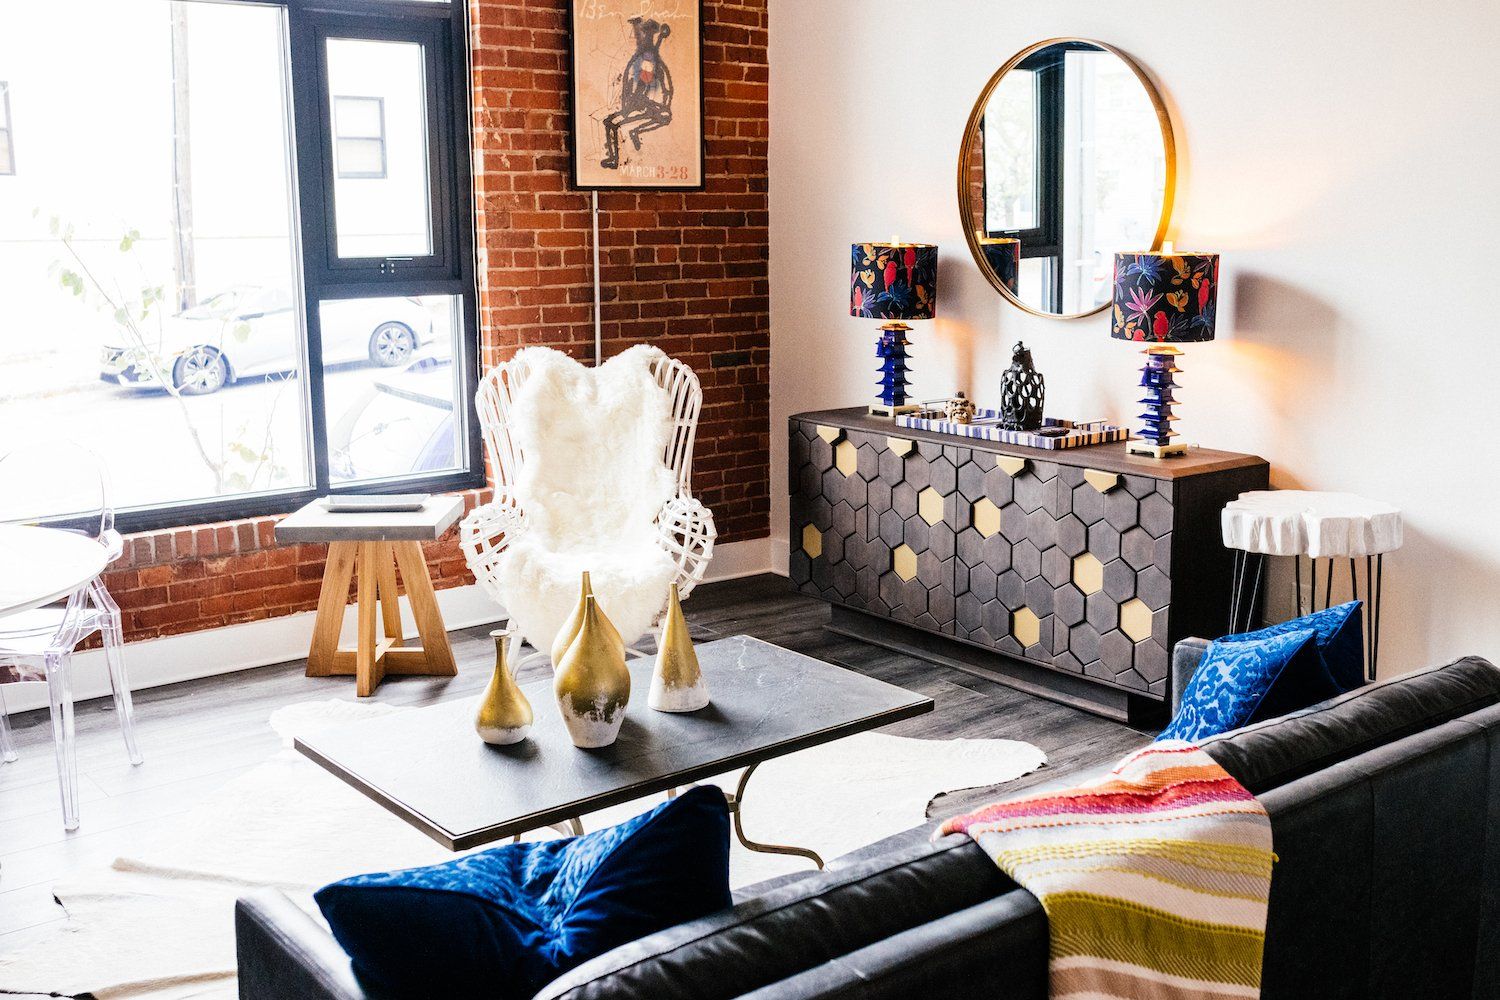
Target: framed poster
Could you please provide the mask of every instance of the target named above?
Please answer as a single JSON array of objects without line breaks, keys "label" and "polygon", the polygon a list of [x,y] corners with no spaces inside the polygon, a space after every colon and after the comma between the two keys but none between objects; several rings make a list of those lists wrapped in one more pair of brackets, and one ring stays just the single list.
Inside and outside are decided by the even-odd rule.
[{"label": "framed poster", "polygon": [[702,0],[570,0],[571,23],[572,171],[574,186],[580,189],[700,189],[705,182],[702,70]]}]

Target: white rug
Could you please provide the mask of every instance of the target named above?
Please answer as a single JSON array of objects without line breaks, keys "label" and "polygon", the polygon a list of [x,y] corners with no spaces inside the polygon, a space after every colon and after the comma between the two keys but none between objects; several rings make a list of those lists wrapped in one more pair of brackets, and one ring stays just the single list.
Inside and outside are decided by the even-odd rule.
[{"label": "white rug", "polygon": [[[54,885],[55,894],[70,916],[53,937],[31,942],[23,953],[0,959],[0,991],[72,994],[91,992],[101,1000],[120,997],[178,1000],[236,997],[233,900],[253,886],[276,886],[314,915],[311,892],[331,881],[362,872],[425,865],[453,858],[446,850],[289,748],[220,789],[188,813],[173,835],[147,849]],[[931,741],[865,733],[763,764],[747,787],[744,821],[751,839],[811,847],[828,860],[924,822],[931,800],[943,792],[994,785],[1015,779],[1045,764],[1045,754],[1027,743],[1002,740]],[[396,711],[388,706],[331,700],[290,706],[275,713],[270,722],[289,746],[291,735]],[[735,842],[731,857],[731,882],[736,888],[809,866],[804,860],[747,852]],[[584,817],[585,830],[599,829],[658,804],[659,796]],[[714,782],[733,789],[738,771]]]}]

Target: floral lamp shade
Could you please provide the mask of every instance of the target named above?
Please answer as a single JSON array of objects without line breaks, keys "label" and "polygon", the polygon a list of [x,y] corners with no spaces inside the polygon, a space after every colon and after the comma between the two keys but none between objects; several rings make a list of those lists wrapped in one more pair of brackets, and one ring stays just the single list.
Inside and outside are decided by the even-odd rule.
[{"label": "floral lamp shade", "polygon": [[1009,237],[986,237],[982,233],[977,236],[986,262],[999,280],[1013,294],[1019,294],[1020,239]]},{"label": "floral lamp shade", "polygon": [[885,320],[930,320],[936,316],[938,246],[930,244],[859,243],[852,245],[851,291],[850,312],[852,316]]},{"label": "floral lamp shade", "polygon": [[1154,251],[1116,253],[1111,333],[1112,338],[1147,343],[1181,343],[1214,340],[1219,263],[1218,254]]}]

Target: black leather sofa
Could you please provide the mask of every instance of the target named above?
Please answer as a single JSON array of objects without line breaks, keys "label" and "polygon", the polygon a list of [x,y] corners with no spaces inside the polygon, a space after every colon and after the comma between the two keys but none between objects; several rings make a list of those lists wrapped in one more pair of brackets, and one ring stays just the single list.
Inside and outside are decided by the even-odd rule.
[{"label": "black leather sofa", "polygon": [[[1345,694],[1327,703],[1204,742],[1205,749],[1260,798],[1271,814],[1276,852],[1264,969],[1263,998],[1491,1000],[1500,996],[1500,669],[1482,659],[1468,658]],[[998,1000],[1045,1000],[1048,927],[1037,899],[1011,882],[967,837],[951,836],[932,844],[920,828],[841,858],[824,871],[756,887],[730,910],[632,942],[573,970],[542,990],[537,1000],[861,998],[875,1000],[981,992]],[[241,898],[236,913],[241,998],[376,999],[358,983],[343,952],[322,927],[273,890]],[[1189,639],[1174,650],[1175,691],[1195,666],[1205,644]]]}]

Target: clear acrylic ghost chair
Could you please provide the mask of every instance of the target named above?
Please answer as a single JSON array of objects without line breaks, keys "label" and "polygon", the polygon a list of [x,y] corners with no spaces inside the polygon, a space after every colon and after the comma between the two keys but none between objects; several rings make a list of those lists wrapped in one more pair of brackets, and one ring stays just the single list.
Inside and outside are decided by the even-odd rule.
[{"label": "clear acrylic ghost chair", "polygon": [[[74,714],[70,672],[72,655],[80,641],[100,632],[117,715],[130,762],[137,766],[143,759],[134,737],[131,698],[123,655],[124,640],[119,608],[98,576],[61,603],[0,618],[0,692],[8,682],[41,681],[48,685],[50,714],[56,753],[65,830],[77,829],[79,819]],[[0,457],[0,521],[30,521],[45,515],[64,515],[70,528],[97,540],[112,563],[123,552],[123,540],[115,528],[106,475],[94,453],[72,442],[13,451]],[[17,757],[0,694],[0,761],[14,761]]]}]

